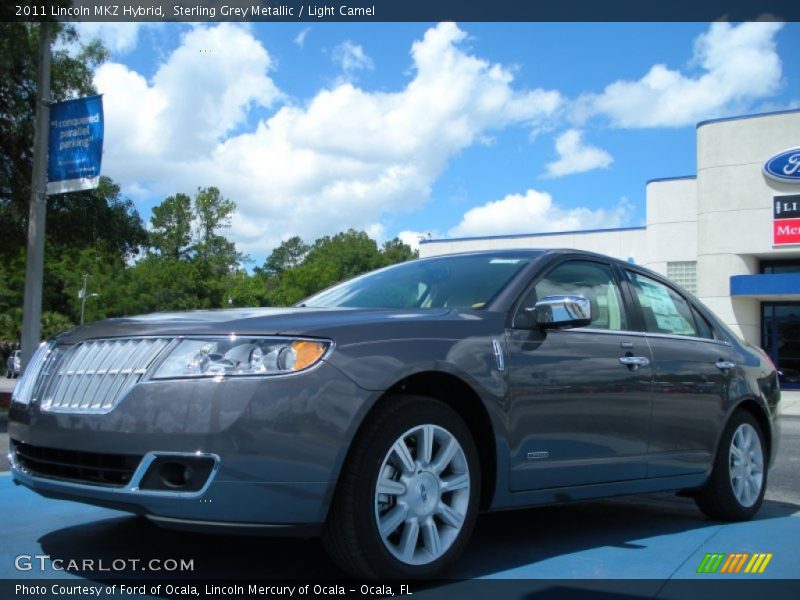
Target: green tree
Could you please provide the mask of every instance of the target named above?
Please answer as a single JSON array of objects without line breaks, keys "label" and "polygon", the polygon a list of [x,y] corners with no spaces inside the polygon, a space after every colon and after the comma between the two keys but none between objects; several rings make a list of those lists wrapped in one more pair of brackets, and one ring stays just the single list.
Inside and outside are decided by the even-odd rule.
[{"label": "green tree", "polygon": [[93,83],[94,68],[107,59],[107,50],[97,41],[83,46],[73,55],[64,49],[77,43],[77,34],[73,26],[54,23],[41,24],[33,23],[0,22],[0,132],[0,229],[3,233],[4,242],[0,248],[0,257],[23,246],[26,240],[28,207],[32,169],[32,141],[34,137],[34,118],[37,99],[36,92],[39,28],[44,26],[52,28],[55,41],[51,69],[51,99],[55,101],[96,93]]},{"label": "green tree", "polygon": [[197,226],[197,231],[195,247],[199,258],[212,261],[217,265],[227,269],[239,262],[241,256],[236,252],[235,245],[219,232],[230,228],[231,220],[236,208],[235,202],[222,196],[217,187],[199,188],[194,200],[194,213]]},{"label": "green tree", "polygon": [[[0,255],[0,314],[15,315],[22,305],[25,273],[25,255],[33,147],[39,32],[41,27],[51,27],[55,40],[51,68],[51,100],[56,101],[97,93],[92,83],[95,68],[107,58],[107,51],[98,41],[78,47],[77,33],[72,25],[0,22],[0,167],[0,230],[3,234]],[[102,177],[98,189],[51,196],[47,198],[47,214],[43,314],[58,313],[59,317],[50,319],[54,327],[77,321],[79,314],[77,295],[83,271],[111,273],[109,287],[125,272],[125,261],[136,255],[147,241],[147,233],[131,201],[122,197],[119,187],[106,177]],[[112,314],[120,307],[106,304],[108,312],[99,314]]]},{"label": "green tree", "polygon": [[102,244],[110,251],[124,257],[129,258],[139,253],[148,242],[148,235],[141,218],[132,201],[122,196],[120,187],[109,178],[102,176],[96,189],[64,194],[48,196],[47,219],[47,237],[48,249],[57,252],[66,247],[82,248],[88,246]]},{"label": "green tree", "polygon": [[390,265],[418,258],[419,252],[411,249],[411,247],[403,242],[398,237],[385,242],[382,247],[381,252],[383,256],[383,261],[385,265]]},{"label": "green tree", "polygon": [[48,311],[42,314],[41,321],[41,336],[43,340],[47,339],[58,333],[68,330],[74,327],[74,324],[65,316],[59,313]]},{"label": "green tree", "polygon": [[22,308],[14,308],[0,314],[0,340],[19,341],[21,338],[22,316],[23,312]]},{"label": "green tree", "polygon": [[[126,263],[141,252],[147,241],[147,232],[132,202],[121,195],[119,186],[106,177],[102,177],[97,189],[71,194],[51,196],[48,201],[47,239],[43,293],[43,310],[59,312],[77,323],[80,315],[80,301],[77,296],[85,273],[90,274],[90,283],[101,296],[87,301],[86,320],[114,316],[124,309],[125,300],[122,288],[125,279]],[[21,305],[24,285],[24,256],[21,248],[16,269],[20,276],[17,282],[18,298],[17,306]]]},{"label": "green tree", "polygon": [[227,307],[248,307],[264,305],[267,301],[267,290],[262,279],[257,276],[251,276],[243,269],[239,269],[231,272],[226,282],[227,302]]},{"label": "green tree", "polygon": [[268,290],[268,299],[272,304],[290,304],[336,283],[382,266],[410,258],[414,256],[410,248],[397,239],[384,245],[385,253],[378,249],[377,243],[364,232],[351,229],[332,236],[326,236],[316,240],[299,265],[285,270],[279,274],[277,284],[273,283]]},{"label": "green tree", "polygon": [[153,254],[149,254],[128,269],[126,287],[127,305],[121,314],[133,314],[173,310],[185,310],[218,307],[222,304],[211,304],[204,290],[204,285],[194,260],[167,260]]},{"label": "green tree", "polygon": [[129,269],[124,258],[110,250],[101,243],[80,249],[70,247],[57,256],[50,257],[46,264],[48,277],[48,281],[57,281],[58,284],[46,289],[46,305],[54,308],[75,322],[79,322],[82,301],[78,294],[83,287],[84,274],[88,276],[86,293],[98,295],[88,297],[85,304],[85,321],[89,322],[100,319],[127,314],[131,307],[126,287]]},{"label": "green tree", "polygon": [[[21,337],[22,317],[22,309],[14,309],[0,315],[0,340],[19,341]],[[58,312],[46,311],[41,315],[41,334],[43,341],[58,333],[71,329],[74,325],[68,318]]]},{"label": "green tree", "polygon": [[310,248],[299,236],[294,236],[283,242],[276,248],[272,252],[265,262],[262,271],[269,273],[280,274],[287,270],[298,266],[309,252]]},{"label": "green tree", "polygon": [[153,214],[150,220],[152,227],[150,233],[150,243],[161,256],[177,260],[189,256],[192,244],[192,227],[193,215],[191,198],[185,194],[179,193],[165,199],[162,203],[152,209]]}]

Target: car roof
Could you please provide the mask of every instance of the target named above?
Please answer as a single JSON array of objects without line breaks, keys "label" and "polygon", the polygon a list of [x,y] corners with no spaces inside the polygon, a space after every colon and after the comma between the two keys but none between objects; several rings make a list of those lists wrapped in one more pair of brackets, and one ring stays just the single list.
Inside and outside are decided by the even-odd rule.
[{"label": "car roof", "polygon": [[479,250],[444,254],[426,257],[421,260],[461,256],[480,256],[503,257],[526,258],[536,258],[546,255],[568,254],[575,255],[580,255],[597,258],[621,264],[633,264],[614,257],[590,251],[571,248],[546,248],[540,249],[511,248],[503,249]]}]

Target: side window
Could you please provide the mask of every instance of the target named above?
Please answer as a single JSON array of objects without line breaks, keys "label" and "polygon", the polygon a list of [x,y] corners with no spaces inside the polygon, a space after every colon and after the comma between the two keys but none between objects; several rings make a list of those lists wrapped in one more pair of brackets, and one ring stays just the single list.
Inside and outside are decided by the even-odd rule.
[{"label": "side window", "polygon": [[710,339],[716,339],[713,328],[706,318],[701,315],[693,306],[692,310],[698,330],[699,337]]},{"label": "side window", "polygon": [[620,292],[610,267],[604,264],[587,261],[568,261],[556,266],[538,281],[522,306],[531,307],[539,300],[547,296],[558,295],[583,295],[590,301],[592,321],[589,327],[603,329],[622,330],[626,328],[625,314]]},{"label": "side window", "polygon": [[693,336],[699,337],[692,310],[687,302],[676,292],[671,288],[651,278],[629,271],[628,272],[644,316],[646,331],[653,333],[660,333]]}]

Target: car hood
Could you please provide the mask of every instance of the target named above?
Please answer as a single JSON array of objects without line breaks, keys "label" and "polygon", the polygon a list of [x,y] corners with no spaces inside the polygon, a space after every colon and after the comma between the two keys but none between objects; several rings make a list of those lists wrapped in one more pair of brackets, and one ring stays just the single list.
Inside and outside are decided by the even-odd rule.
[{"label": "car hood", "polygon": [[73,329],[58,336],[59,343],[75,343],[89,339],[141,336],[210,335],[224,335],[234,333],[238,335],[300,335],[322,337],[332,337],[343,330],[366,326],[393,329],[402,324],[434,321],[448,315],[451,309],[363,309],[341,308],[244,308],[238,309],[192,311],[150,314],[105,320]]}]

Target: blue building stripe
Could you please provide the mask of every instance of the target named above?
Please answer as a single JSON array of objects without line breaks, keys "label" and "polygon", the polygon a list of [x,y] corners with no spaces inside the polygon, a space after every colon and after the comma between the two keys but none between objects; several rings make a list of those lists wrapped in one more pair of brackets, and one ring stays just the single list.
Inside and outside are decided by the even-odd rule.
[{"label": "blue building stripe", "polygon": [[777,274],[737,275],[730,277],[730,293],[731,297],[740,296],[768,296],[791,295],[800,295],[800,273],[781,273]]}]

